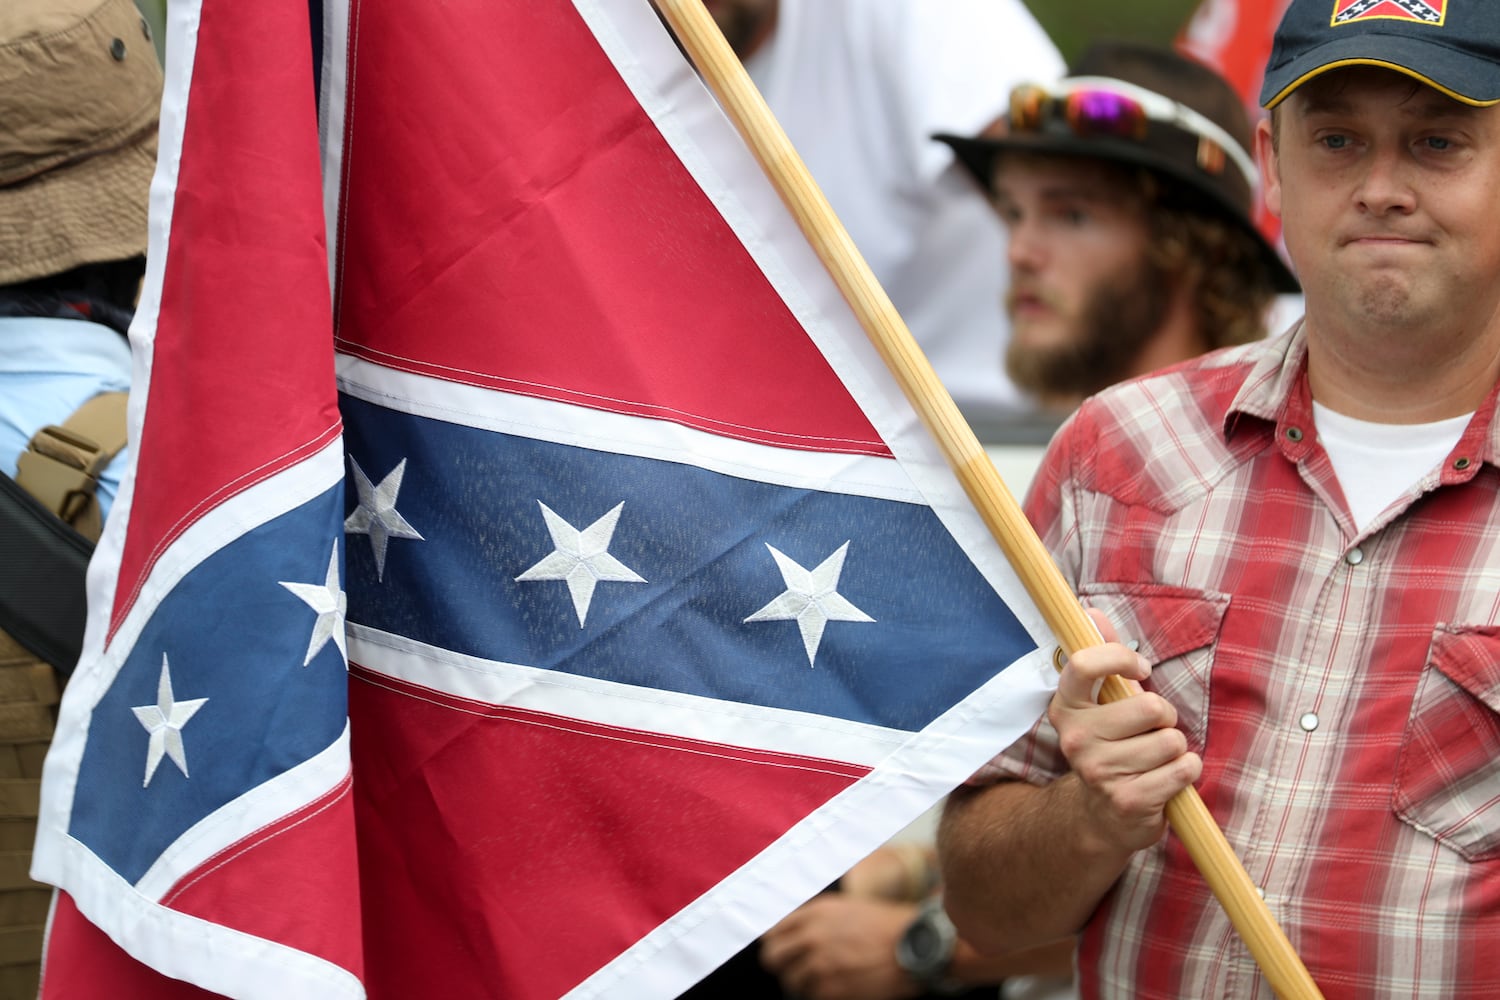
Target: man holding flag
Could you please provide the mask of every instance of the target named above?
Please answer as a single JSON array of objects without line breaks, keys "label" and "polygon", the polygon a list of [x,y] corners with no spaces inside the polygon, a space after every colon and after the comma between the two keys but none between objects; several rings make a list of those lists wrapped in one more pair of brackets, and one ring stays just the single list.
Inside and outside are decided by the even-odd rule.
[{"label": "man holding flag", "polygon": [[[1116,382],[1195,357],[1215,347],[1260,339],[1273,287],[1295,288],[1295,281],[1249,220],[1257,179],[1249,153],[1253,129],[1230,85],[1210,69],[1166,47],[1102,40],[1083,51],[1064,79],[1046,85],[1030,80],[1013,91],[1010,112],[973,137],[943,136],[1009,229],[1008,279],[1012,337],[1006,351],[1008,369],[1040,397],[1075,409],[1083,397]],[[929,898],[937,876],[920,855],[912,877],[912,844],[899,844],[861,863],[843,892],[818,896],[767,933],[762,952],[790,995],[816,1000],[845,996],[869,1000],[906,994],[915,971],[944,984],[1005,981],[1005,997],[1041,996],[1045,985],[1023,973],[1050,972],[1058,995],[1072,996],[1070,943],[1028,954],[989,959],[943,931],[940,895]],[[1120,116],[1132,116],[1140,107],[1120,100],[1126,94],[1144,95],[1192,122],[1194,129],[1161,129],[1143,141],[1119,136]],[[1097,117],[1076,125],[1037,116],[1038,102],[1048,94],[1090,101]],[[1199,142],[1219,142],[1234,150],[1214,173],[1199,166]]]},{"label": "man holding flag", "polygon": [[[1085,404],[1052,444],[1028,508],[1067,576],[1117,643],[1078,652],[1068,662],[1044,724],[992,762],[991,783],[953,796],[941,830],[950,912],[971,942],[1001,951],[1081,932],[1080,971],[1086,997],[1267,996],[1268,988],[1176,840],[1164,835],[1164,804],[1193,782],[1327,996],[1496,996],[1500,979],[1485,946],[1500,937],[1500,620],[1495,600],[1500,514],[1496,411],[1500,376],[1500,66],[1500,9],[1472,0],[1294,0],[1278,30],[1261,97],[1273,115],[1257,132],[1270,206],[1279,213],[1308,304],[1304,321],[1280,339],[1230,350],[1105,393]],[[1093,701],[1098,682],[1111,674],[1144,683],[1147,694],[1104,706]]]}]

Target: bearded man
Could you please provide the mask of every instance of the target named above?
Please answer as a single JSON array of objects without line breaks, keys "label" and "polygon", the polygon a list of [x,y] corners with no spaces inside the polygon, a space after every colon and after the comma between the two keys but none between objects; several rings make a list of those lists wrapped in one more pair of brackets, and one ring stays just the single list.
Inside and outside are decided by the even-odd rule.
[{"label": "bearded man", "polygon": [[1098,43],[1083,54],[1064,80],[1048,86],[1027,84],[1013,91],[1009,110],[976,137],[941,136],[986,189],[1008,232],[1009,289],[1005,303],[1012,330],[1005,361],[1010,378],[1055,412],[1068,413],[1084,398],[1113,384],[1226,346],[1249,342],[1264,336],[1267,314],[1276,293],[1296,292],[1298,284],[1250,220],[1257,174],[1249,152],[1253,130],[1233,89],[1216,72],[1169,49],[1126,43]]}]

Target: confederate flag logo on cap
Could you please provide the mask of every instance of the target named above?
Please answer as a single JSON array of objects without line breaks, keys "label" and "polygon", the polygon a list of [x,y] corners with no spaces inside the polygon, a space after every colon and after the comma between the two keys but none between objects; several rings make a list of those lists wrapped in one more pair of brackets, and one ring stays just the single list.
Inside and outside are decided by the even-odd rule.
[{"label": "confederate flag logo on cap", "polygon": [[1364,20],[1385,18],[1415,21],[1429,24],[1440,25],[1444,23],[1446,0],[1335,0],[1335,7],[1331,24],[1336,27]]}]

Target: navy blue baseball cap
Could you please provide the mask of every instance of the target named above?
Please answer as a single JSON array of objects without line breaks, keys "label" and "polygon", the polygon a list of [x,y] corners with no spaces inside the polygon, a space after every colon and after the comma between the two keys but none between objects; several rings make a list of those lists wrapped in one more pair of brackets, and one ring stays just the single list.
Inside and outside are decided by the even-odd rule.
[{"label": "navy blue baseball cap", "polygon": [[1482,107],[1500,103],[1500,3],[1495,0],[1292,0],[1276,33],[1260,97],[1261,105],[1271,109],[1305,82],[1331,70],[1349,66],[1375,66],[1405,74],[1465,104]]}]

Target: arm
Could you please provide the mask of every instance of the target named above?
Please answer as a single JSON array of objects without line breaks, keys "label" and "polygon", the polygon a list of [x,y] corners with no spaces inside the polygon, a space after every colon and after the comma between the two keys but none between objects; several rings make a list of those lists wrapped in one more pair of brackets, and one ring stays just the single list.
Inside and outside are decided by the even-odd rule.
[{"label": "arm", "polygon": [[[787,993],[808,1000],[896,1000],[918,996],[924,989],[896,962],[896,944],[917,914],[920,904],[856,896],[843,892],[831,892],[813,898],[765,934],[761,947],[761,962],[776,975]],[[1028,974],[1063,975],[1071,971],[1072,939],[1059,941],[1037,949],[1006,955],[983,955],[960,938],[945,978],[966,986],[995,985],[1008,976]]]},{"label": "arm", "polygon": [[849,895],[917,904],[939,887],[935,844],[924,839],[887,842],[857,863],[839,879],[839,891]]},{"label": "arm", "polygon": [[1162,697],[1149,693],[1104,706],[1092,700],[1098,681],[1114,673],[1137,683],[1149,674],[1149,664],[1139,655],[1114,641],[1114,631],[1101,616],[1094,616],[1109,644],[1078,651],[1065,666],[1047,715],[1072,770],[1043,788],[1016,781],[960,790],[950,797],[938,833],[947,907],[962,936],[985,953],[1029,947],[1077,933],[1136,852],[1159,841],[1166,825],[1164,809],[1169,799],[1200,776],[1201,760],[1186,750],[1186,738],[1174,727],[1177,713]]}]

